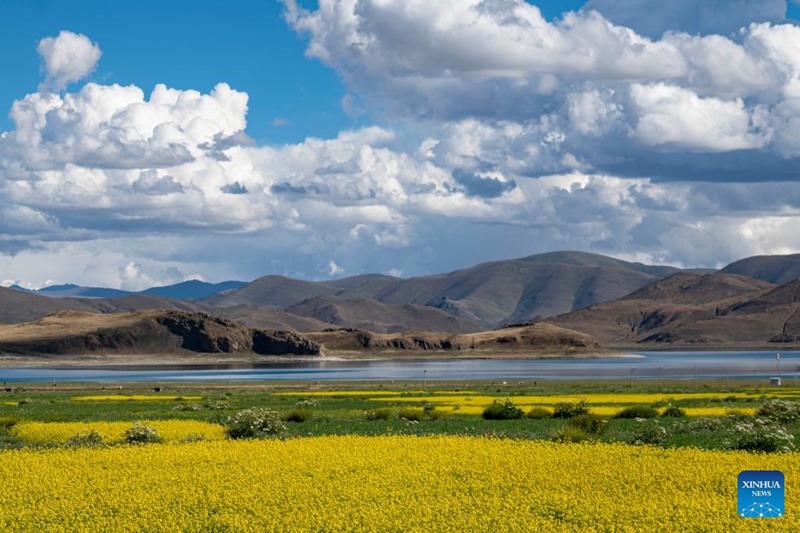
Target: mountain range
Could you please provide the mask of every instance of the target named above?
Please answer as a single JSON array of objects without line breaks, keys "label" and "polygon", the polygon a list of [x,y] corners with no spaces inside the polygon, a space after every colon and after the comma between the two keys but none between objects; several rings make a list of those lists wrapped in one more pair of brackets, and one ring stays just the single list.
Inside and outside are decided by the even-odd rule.
[{"label": "mountain range", "polygon": [[800,344],[800,313],[797,302],[800,255],[761,256],[742,259],[718,271],[646,265],[583,252],[565,251],[486,263],[447,273],[405,279],[377,274],[314,282],[270,275],[252,281],[211,284],[195,281],[128,294],[70,285],[33,292],[0,288],[0,322],[27,322],[64,310],[111,313],[161,309],[210,314],[234,320],[246,327],[304,331],[357,329],[379,334],[396,334],[407,330],[467,334],[507,327],[545,322],[589,334],[603,346],[705,346],[748,343]]}]

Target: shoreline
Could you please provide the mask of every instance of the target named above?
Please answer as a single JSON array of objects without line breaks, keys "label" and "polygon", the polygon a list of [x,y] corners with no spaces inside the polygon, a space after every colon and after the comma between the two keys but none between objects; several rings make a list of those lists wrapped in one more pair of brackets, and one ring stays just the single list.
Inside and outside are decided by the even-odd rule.
[{"label": "shoreline", "polygon": [[415,352],[394,351],[390,352],[346,352],[333,351],[320,356],[304,356],[298,355],[272,356],[244,353],[222,357],[218,354],[189,353],[185,354],[128,354],[54,355],[50,354],[32,355],[4,354],[0,356],[0,367],[64,367],[69,368],[106,367],[150,367],[187,366],[210,367],[218,365],[251,365],[264,364],[330,362],[366,362],[385,361],[389,362],[445,360],[490,360],[494,359],[513,360],[586,360],[608,358],[645,358],[641,355],[615,351],[584,353],[529,352],[449,352],[445,351]]}]

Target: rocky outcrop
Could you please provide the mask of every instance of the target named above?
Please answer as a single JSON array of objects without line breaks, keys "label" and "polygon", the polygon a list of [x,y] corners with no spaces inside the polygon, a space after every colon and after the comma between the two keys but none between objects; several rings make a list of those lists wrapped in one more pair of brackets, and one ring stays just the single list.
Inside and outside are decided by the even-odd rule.
[{"label": "rocky outcrop", "polygon": [[300,333],[246,328],[231,320],[200,313],[177,311],[153,311],[129,313],[99,314],[71,311],[54,314],[32,323],[0,326],[0,353],[31,354],[135,353],[225,353],[252,352],[263,355],[321,355],[321,346]]},{"label": "rocky outcrop", "polygon": [[339,351],[364,351],[379,352],[390,351],[495,352],[511,352],[528,353],[545,352],[574,353],[578,352],[595,353],[602,351],[601,347],[588,335],[571,330],[546,324],[535,324],[467,334],[457,334],[422,332],[406,332],[394,334],[378,334],[356,329],[337,329],[307,334],[311,339],[320,343],[326,350]]},{"label": "rocky outcrop", "polygon": [[208,353],[230,353],[250,349],[253,343],[253,333],[249,330],[228,319],[221,318],[202,313],[188,313],[171,311],[155,317],[155,321],[164,326],[173,334],[182,339],[181,347],[190,351]]},{"label": "rocky outcrop", "polygon": [[319,355],[322,353],[320,344],[311,340],[305,336],[294,332],[269,330],[252,330],[252,351],[262,355],[284,355],[288,354],[299,355]]}]

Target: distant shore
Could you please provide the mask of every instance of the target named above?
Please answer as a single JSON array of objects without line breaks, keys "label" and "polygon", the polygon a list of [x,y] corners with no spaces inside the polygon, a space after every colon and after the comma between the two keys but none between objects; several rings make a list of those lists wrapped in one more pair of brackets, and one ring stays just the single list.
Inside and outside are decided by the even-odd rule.
[{"label": "distant shore", "polygon": [[217,354],[195,353],[159,354],[109,354],[59,355],[50,354],[30,355],[4,354],[0,356],[0,367],[85,366],[152,366],[238,364],[315,362],[322,361],[392,361],[473,359],[477,360],[496,359],[542,359],[578,359],[619,358],[638,358],[642,356],[620,351],[604,350],[596,353],[568,352],[461,351],[383,351],[379,352],[361,351],[332,351],[320,356],[287,355],[283,356],[265,356],[252,353]]}]

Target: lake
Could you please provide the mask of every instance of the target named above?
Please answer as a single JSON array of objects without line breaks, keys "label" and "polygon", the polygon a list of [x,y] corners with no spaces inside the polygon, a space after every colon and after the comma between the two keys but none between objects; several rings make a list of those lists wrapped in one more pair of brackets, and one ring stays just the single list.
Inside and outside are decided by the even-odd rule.
[{"label": "lake", "polygon": [[800,368],[800,352],[782,352],[778,362],[776,352],[751,351],[747,352],[639,352],[631,353],[642,357],[620,358],[524,360],[515,359],[395,360],[351,361],[321,360],[317,361],[277,363],[141,366],[79,366],[0,367],[0,381],[6,384],[37,382],[167,382],[300,380],[309,381],[452,380],[462,381],[473,380],[518,381],[579,379],[618,379],[649,380],[682,378],[686,379],[765,378],[780,376],[791,383]]}]

